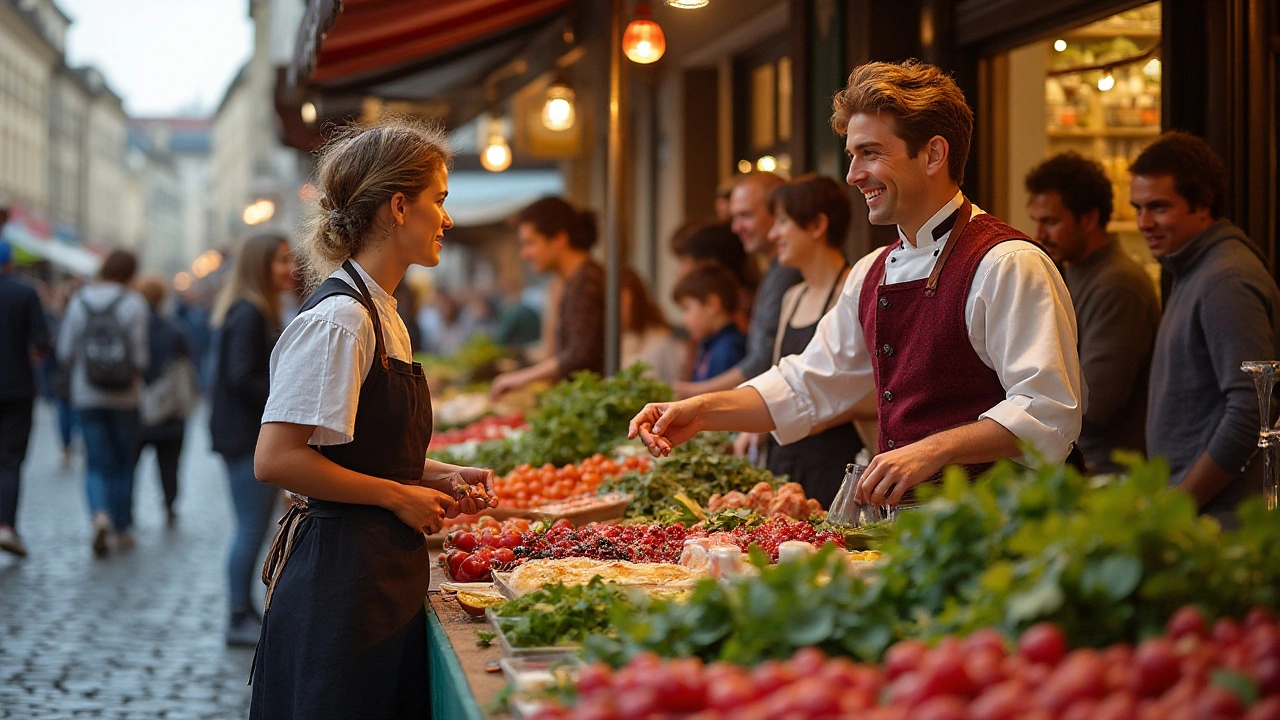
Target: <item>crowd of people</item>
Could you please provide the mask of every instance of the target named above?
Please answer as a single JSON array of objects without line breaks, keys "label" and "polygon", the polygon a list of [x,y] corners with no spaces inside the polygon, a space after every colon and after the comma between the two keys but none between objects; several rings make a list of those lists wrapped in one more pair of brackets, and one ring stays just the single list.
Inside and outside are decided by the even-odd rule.
[{"label": "crowd of people", "polygon": [[[642,362],[676,389],[679,400],[645,407],[629,430],[659,456],[703,429],[739,430],[739,448],[828,505],[854,458],[870,458],[857,489],[859,500],[878,505],[911,503],[915,487],[954,463],[975,474],[999,458],[1073,463],[1092,473],[1117,471],[1117,449],[1167,457],[1174,482],[1228,527],[1239,499],[1261,492],[1257,399],[1240,361],[1280,357],[1280,293],[1257,245],[1224,216],[1227,171],[1207,142],[1185,133],[1167,132],[1142,152],[1129,169],[1138,227],[1169,281],[1162,303],[1153,282],[1105,229],[1114,209],[1111,185],[1099,164],[1072,153],[1051,157],[1024,178],[1033,238],[977,207],[962,193],[973,116],[956,84],[937,68],[913,62],[859,66],[835,100],[834,130],[845,138],[850,164],[846,179],[748,172],[719,189],[715,216],[686,223],[670,239],[680,272],[670,299],[681,311],[674,325],[636,272],[621,269],[622,363]],[[319,202],[297,240],[262,234],[244,242],[211,313],[212,339],[165,311],[167,285],[156,278],[136,278],[138,260],[127,251],[112,251],[93,280],[73,292],[49,291],[47,302],[13,274],[9,247],[0,249],[0,550],[28,553],[16,529],[19,477],[40,384],[60,401],[64,447],[72,448],[71,427],[83,436],[90,549],[100,557],[132,546],[134,473],[142,447],[155,447],[170,524],[174,522],[185,421],[203,384],[210,398],[212,447],[224,460],[235,523],[227,562],[228,644],[257,645],[252,717],[307,716],[338,705],[399,717],[427,704],[424,596],[430,568],[422,533],[492,502],[492,472],[423,460],[432,429],[430,392],[412,354],[417,346],[456,347],[463,323],[484,324],[514,346],[545,340],[541,359],[494,379],[493,394],[604,367],[605,270],[592,254],[598,237],[595,215],[557,196],[536,201],[513,217],[521,255],[532,272],[554,277],[542,319],[518,301],[501,313],[441,294],[427,324],[403,277],[410,265],[436,267],[451,220],[447,211],[449,146],[439,129],[391,117],[335,136],[317,158]],[[854,213],[845,185],[862,193],[871,224],[897,226],[898,240],[857,259],[844,254]],[[271,521],[285,513],[266,566],[267,608],[260,614],[249,593]]]}]

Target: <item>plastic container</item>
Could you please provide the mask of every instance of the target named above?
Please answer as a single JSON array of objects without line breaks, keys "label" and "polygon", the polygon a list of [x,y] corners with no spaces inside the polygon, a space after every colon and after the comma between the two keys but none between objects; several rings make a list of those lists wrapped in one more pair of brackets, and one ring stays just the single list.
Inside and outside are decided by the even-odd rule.
[{"label": "plastic container", "polygon": [[726,578],[741,573],[743,552],[737,545],[716,545],[711,548],[709,568],[710,575],[715,578]]},{"label": "plastic container", "polygon": [[778,549],[778,562],[781,563],[803,560],[815,553],[816,549],[812,544],[805,541],[791,540],[779,544]]}]

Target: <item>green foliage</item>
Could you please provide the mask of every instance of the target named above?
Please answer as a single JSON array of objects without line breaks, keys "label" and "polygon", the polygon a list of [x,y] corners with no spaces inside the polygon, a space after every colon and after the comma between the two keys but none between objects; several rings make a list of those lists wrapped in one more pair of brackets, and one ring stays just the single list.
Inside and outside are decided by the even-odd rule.
[{"label": "green foliage", "polygon": [[590,638],[586,644],[593,656],[617,663],[643,650],[752,664],[768,657],[785,657],[803,644],[874,661],[892,641],[913,637],[931,639],[993,626],[1012,638],[1040,620],[1059,623],[1073,645],[1100,646],[1122,641],[1133,642],[1161,631],[1175,609],[1196,603],[1208,616],[1243,616],[1251,606],[1280,606],[1280,524],[1258,498],[1240,505],[1240,529],[1223,533],[1215,520],[1198,515],[1191,496],[1168,486],[1168,470],[1162,461],[1146,463],[1131,457],[1129,473],[1117,479],[1087,479],[1069,468],[1049,465],[1033,471],[1004,461],[971,485],[957,469],[949,471],[940,487],[922,489],[926,505],[900,514],[880,548],[885,558],[870,582],[864,582],[821,553],[811,562],[762,567],[758,578],[744,578],[729,588],[713,582],[701,583],[687,604],[654,603],[646,613],[614,617],[618,640]]},{"label": "green foliage", "polygon": [[628,615],[647,604],[647,598],[642,592],[617,585],[605,584],[598,576],[585,585],[552,584],[495,607],[494,612],[498,619],[499,628],[513,647],[550,647],[581,643],[589,633],[606,633],[610,631],[609,619],[614,611]]},{"label": "green foliage", "polygon": [[636,364],[607,379],[589,372],[577,373],[572,380],[553,386],[540,397],[536,408],[527,418],[529,429],[516,437],[480,443],[472,455],[461,455],[448,449],[430,456],[445,462],[492,468],[496,473],[505,475],[522,463],[538,466],[548,463],[558,466],[579,461],[598,453],[611,453],[617,445],[625,441],[628,423],[647,403],[668,401],[671,397],[671,389],[660,381],[642,376],[645,366]]},{"label": "green foliage", "polygon": [[646,472],[632,472],[608,479],[600,486],[600,493],[620,491],[632,494],[632,500],[627,509],[627,517],[669,517],[672,510],[683,519],[684,507],[673,496],[680,491],[704,507],[713,494],[723,494],[734,490],[746,492],[760,482],[765,482],[776,488],[784,481],[767,470],[755,467],[746,458],[724,454],[718,451],[699,447],[690,449],[681,448]]}]

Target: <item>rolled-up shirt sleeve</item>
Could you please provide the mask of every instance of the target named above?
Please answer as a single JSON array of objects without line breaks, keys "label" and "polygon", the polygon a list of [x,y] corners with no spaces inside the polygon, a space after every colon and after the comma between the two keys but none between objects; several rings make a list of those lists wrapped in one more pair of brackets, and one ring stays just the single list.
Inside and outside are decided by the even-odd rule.
[{"label": "rolled-up shirt sleeve", "polygon": [[820,320],[812,340],[802,353],[785,357],[776,366],[741,385],[755,388],[764,400],[775,424],[774,437],[780,444],[788,444],[807,437],[814,427],[842,415],[874,390],[873,368],[860,323],[858,303],[864,278],[878,253],[873,253],[859,261],[849,274],[836,305]]},{"label": "rolled-up shirt sleeve", "polygon": [[1006,399],[981,415],[1000,424],[1034,449],[1048,463],[1062,462],[1079,436],[1086,394],[1079,363],[1075,315],[1066,286],[1046,255],[1029,244],[1011,242],[988,254],[980,264],[967,310],[970,340],[984,363],[993,368],[1006,392]]}]

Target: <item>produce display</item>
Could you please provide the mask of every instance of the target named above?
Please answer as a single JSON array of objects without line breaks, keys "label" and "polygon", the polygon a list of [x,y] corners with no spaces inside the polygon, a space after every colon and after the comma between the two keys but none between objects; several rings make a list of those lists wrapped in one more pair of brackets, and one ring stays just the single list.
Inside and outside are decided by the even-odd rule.
[{"label": "produce display", "polygon": [[504,415],[492,415],[484,417],[473,423],[463,427],[433,433],[430,442],[429,449],[433,450],[468,442],[479,442],[504,438],[513,430],[525,426],[524,415],[521,411]]},{"label": "produce display", "polygon": [[536,468],[524,463],[505,476],[495,479],[494,488],[500,507],[520,509],[535,508],[548,502],[595,494],[605,479],[623,472],[646,472],[651,465],[648,458],[636,456],[617,462],[598,453],[576,464],[570,463],[558,468],[548,463]]},{"label": "produce display", "polygon": [[634,610],[647,602],[647,596],[615,584],[607,584],[597,577],[584,584],[552,584],[532,591],[519,598],[495,606],[493,611],[498,627],[512,647],[552,647],[579,644],[591,633],[608,633],[610,612]]},{"label": "produce display", "polygon": [[1135,647],[1121,643],[1102,649],[1082,648],[1067,652],[1067,638],[1059,626],[1043,622],[1026,630],[1012,649],[996,631],[982,630],[961,640],[951,636],[931,647],[913,639],[891,647],[882,664],[860,664],[845,658],[829,658],[817,648],[805,648],[783,661],[767,661],[751,669],[727,663],[706,664],[695,658],[664,661],[649,652],[616,671],[601,663],[583,669],[576,682],[577,701],[572,708],[550,702],[532,715],[537,720],[574,720],[578,718],[639,718],[662,712],[667,717],[696,713],[699,720],[803,717],[812,720],[851,718],[871,720],[1017,720],[1023,718],[1075,720],[1160,720],[1204,718],[1280,719],[1280,628],[1265,610],[1253,609],[1242,623],[1223,617],[1210,627],[1195,608],[1184,608],[1172,617],[1164,634],[1144,640]]},{"label": "produce display", "polygon": [[505,584],[519,596],[551,584],[581,585],[599,579],[606,583],[636,586],[660,586],[668,589],[690,587],[701,575],[681,565],[669,563],[635,563],[619,560],[609,560],[605,561],[579,557],[571,558],[530,560],[502,577]]},{"label": "produce display", "polygon": [[690,449],[679,448],[668,458],[655,464],[652,471],[628,473],[607,481],[601,485],[601,492],[625,492],[633,497],[627,511],[627,517],[669,520],[698,520],[689,514],[689,507],[676,498],[678,494],[704,507],[713,496],[736,492],[748,492],[762,482],[772,489],[781,483],[767,470],[753,466],[746,458],[724,454],[714,450],[695,447]]},{"label": "produce display", "polygon": [[769,517],[787,517],[799,520],[807,520],[812,516],[823,512],[821,505],[817,500],[806,498],[804,490],[800,484],[792,482],[783,484],[776,489],[766,480],[758,483],[746,493],[734,490],[724,494],[712,494],[707,501],[707,510],[713,512],[730,509],[747,509]]},{"label": "produce display", "polygon": [[646,403],[665,401],[671,399],[671,389],[659,381],[643,376],[645,366],[637,364],[606,379],[589,372],[578,373],[572,380],[555,385],[539,397],[537,407],[526,415],[528,430],[515,437],[481,443],[465,453],[452,452],[447,448],[431,455],[445,462],[491,468],[497,474],[506,475],[522,464],[538,467],[547,464],[562,466],[601,453],[610,455],[618,445],[625,442],[628,422]]}]

